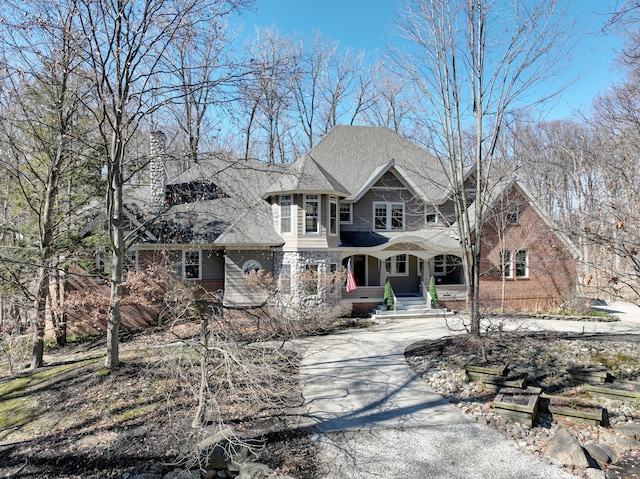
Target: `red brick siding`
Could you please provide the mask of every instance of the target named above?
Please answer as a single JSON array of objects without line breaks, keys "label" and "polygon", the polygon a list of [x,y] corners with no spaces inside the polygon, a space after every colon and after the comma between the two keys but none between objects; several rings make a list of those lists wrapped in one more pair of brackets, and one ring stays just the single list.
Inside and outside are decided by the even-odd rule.
[{"label": "red brick siding", "polygon": [[369,316],[376,308],[380,306],[379,302],[374,303],[353,303],[352,308],[351,317],[362,317]]},{"label": "red brick siding", "polygon": [[200,285],[206,292],[214,293],[219,290],[224,290],[224,280],[220,279],[221,280],[204,280],[196,281],[196,283]]},{"label": "red brick siding", "polygon": [[512,251],[512,261],[517,250],[526,250],[528,254],[528,277],[507,279],[505,284],[504,309],[535,311],[553,309],[575,295],[577,278],[576,262],[568,246],[522,197],[513,190],[509,198],[520,201],[519,224],[503,227],[497,226],[495,221],[486,223],[483,232],[481,271],[482,275],[480,289],[481,307],[488,309],[500,309],[502,282],[500,272],[500,252],[502,248]]}]

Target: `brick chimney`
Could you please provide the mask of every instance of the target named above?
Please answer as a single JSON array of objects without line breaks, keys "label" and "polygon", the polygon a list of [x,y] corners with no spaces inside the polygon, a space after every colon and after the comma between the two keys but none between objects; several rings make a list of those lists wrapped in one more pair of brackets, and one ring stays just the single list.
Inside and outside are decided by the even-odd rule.
[{"label": "brick chimney", "polygon": [[161,211],[165,206],[166,170],[165,172],[166,142],[166,135],[161,131],[153,131],[150,135],[150,161],[149,165],[150,181],[150,201],[152,212],[157,213]]}]

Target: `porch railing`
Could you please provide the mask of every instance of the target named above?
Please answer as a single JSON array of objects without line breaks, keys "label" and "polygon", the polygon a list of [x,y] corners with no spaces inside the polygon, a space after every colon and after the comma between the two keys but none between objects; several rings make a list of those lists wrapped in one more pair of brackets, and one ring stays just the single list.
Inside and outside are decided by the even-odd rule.
[{"label": "porch railing", "polygon": [[433,308],[433,304],[431,300],[431,295],[430,295],[428,287],[425,285],[424,281],[421,280],[421,284],[422,294],[424,301],[428,308]]},{"label": "porch railing", "polygon": [[391,286],[391,290],[393,297],[394,315],[394,316],[397,315],[397,305],[398,301],[395,292]]}]

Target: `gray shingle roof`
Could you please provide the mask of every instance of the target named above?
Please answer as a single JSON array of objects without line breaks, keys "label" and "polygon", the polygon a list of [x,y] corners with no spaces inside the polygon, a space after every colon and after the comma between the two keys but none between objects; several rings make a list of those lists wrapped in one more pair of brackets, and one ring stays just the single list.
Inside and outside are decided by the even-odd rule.
[{"label": "gray shingle roof", "polygon": [[[425,201],[439,204],[449,195],[448,177],[441,163],[425,150],[383,127],[336,126],[315,146],[292,165],[273,164],[250,160],[231,159],[222,155],[201,156],[199,163],[177,177],[168,179],[168,185],[177,187],[204,182],[215,188],[216,195],[205,196],[187,203],[173,205],[161,218],[154,229],[158,241],[165,243],[185,243],[231,245],[280,245],[284,242],[275,229],[269,204],[263,199],[275,194],[298,192],[324,194],[331,194],[353,200],[368,189],[370,183],[391,168],[395,168],[414,192]],[[144,195],[134,195],[137,211],[148,211]]]},{"label": "gray shingle roof", "polygon": [[269,204],[261,200],[251,208],[246,211],[216,239],[215,244],[222,246],[242,246],[246,247],[257,246],[279,246],[284,244],[284,240],[280,235],[276,233]]},{"label": "gray shingle roof", "polygon": [[323,168],[326,174],[338,181],[350,195],[347,199],[353,199],[367,182],[382,168],[391,161],[407,178],[420,196],[426,200],[436,203],[442,202],[450,189],[448,177],[441,163],[425,150],[398,135],[387,128],[355,126],[336,126],[330,132],[299,160],[308,157]]},{"label": "gray shingle roof", "polygon": [[275,183],[262,195],[266,197],[276,194],[283,194],[297,192],[324,194],[334,194],[338,196],[348,196],[349,194],[345,187],[321,166],[315,160],[311,154],[305,154],[291,166],[290,171],[286,174],[277,179]]},{"label": "gray shingle roof", "polygon": [[[207,157],[202,154],[199,162],[177,177],[168,179],[167,184],[169,188],[180,189],[180,185],[215,184],[222,194],[173,204],[151,224],[150,229],[159,242],[165,244],[219,244],[223,246],[233,244],[237,245],[246,244],[267,246],[283,244],[283,240],[275,231],[269,204],[261,197],[269,185],[288,171],[291,166],[264,163],[253,160],[240,160],[211,155]],[[140,185],[128,188],[129,208],[143,216],[149,218],[149,185]]]},{"label": "gray shingle roof", "polygon": [[266,163],[255,160],[248,160],[229,158],[213,155],[207,157],[201,156],[201,161],[174,179],[167,181],[168,185],[186,184],[205,180],[213,182],[230,196],[239,196],[246,198],[260,199],[270,186],[280,179],[288,175],[290,169],[290,165]]}]

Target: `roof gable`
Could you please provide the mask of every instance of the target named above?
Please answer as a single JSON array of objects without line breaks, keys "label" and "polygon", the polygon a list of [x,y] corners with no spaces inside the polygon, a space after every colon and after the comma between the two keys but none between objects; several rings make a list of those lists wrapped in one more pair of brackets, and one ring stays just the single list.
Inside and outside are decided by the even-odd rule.
[{"label": "roof gable", "polygon": [[272,195],[298,192],[303,193],[334,194],[338,196],[347,196],[348,192],[341,183],[337,180],[320,165],[316,162],[311,153],[307,153],[297,161],[293,165],[288,173],[280,177],[263,195],[265,198]]},{"label": "roof gable", "polygon": [[448,177],[440,162],[425,150],[387,128],[339,125],[335,127],[305,155],[311,158],[329,175],[337,180],[349,194],[346,200],[357,201],[383,175],[393,166],[417,195],[426,201],[435,202],[441,200],[450,189]]}]

